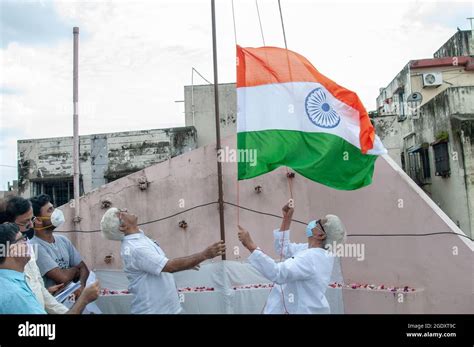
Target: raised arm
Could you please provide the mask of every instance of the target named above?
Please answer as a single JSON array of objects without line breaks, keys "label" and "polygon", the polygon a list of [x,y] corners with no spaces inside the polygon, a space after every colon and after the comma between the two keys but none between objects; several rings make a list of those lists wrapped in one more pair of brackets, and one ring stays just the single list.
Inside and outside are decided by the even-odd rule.
[{"label": "raised arm", "polygon": [[289,230],[291,225],[293,213],[294,213],[294,204],[292,200],[291,199],[288,203],[283,206],[282,211],[282,215],[283,217],[282,222],[280,227],[280,231],[284,231]]},{"label": "raised arm", "polygon": [[307,243],[298,244],[294,243],[290,243],[290,228],[294,211],[294,204],[291,199],[288,203],[283,206],[282,210],[282,214],[283,218],[280,228],[274,231],[274,247],[276,254],[284,258],[288,258],[292,256],[298,252],[302,250],[307,249]]}]

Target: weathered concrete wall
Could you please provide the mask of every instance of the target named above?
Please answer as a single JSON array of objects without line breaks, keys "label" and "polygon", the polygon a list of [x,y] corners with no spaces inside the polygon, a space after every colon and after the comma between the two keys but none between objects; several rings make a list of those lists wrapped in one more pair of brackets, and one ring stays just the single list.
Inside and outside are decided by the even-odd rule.
[{"label": "weathered concrete wall", "polygon": [[463,164],[465,182],[467,189],[467,197],[471,231],[471,238],[473,238],[474,230],[474,119],[473,121],[474,114],[471,114],[469,117],[465,116],[454,117],[451,121],[452,127],[452,132],[456,142],[460,149],[457,153],[458,153],[460,157],[459,159]]},{"label": "weathered concrete wall", "polygon": [[[72,155],[73,142],[72,137],[59,137],[57,138],[42,139],[18,140],[18,167],[19,193],[21,196],[30,197],[32,193],[32,185],[30,180],[47,177],[60,179],[73,176]],[[80,169],[83,174],[88,173],[91,169],[86,167],[84,160],[87,156],[88,142],[87,138],[82,137],[80,140],[80,146],[81,150],[80,157]]]},{"label": "weathered concrete wall", "polygon": [[[185,86],[184,92],[185,96],[185,122],[186,126],[195,126],[197,133],[197,145],[199,147],[216,142],[215,131],[214,89],[213,85],[199,85],[195,86]],[[229,83],[227,84],[219,84],[219,104],[221,137],[230,136],[236,132],[236,111],[237,107],[236,100],[236,87],[235,83]],[[194,118],[193,115],[193,99],[194,101]],[[194,92],[194,98],[191,96]]]},{"label": "weathered concrete wall", "polygon": [[[426,179],[427,183],[423,188],[433,199],[468,235],[472,235],[472,211],[472,199],[468,197],[471,193],[472,185],[470,166],[474,158],[470,152],[469,134],[461,140],[459,129],[461,125],[453,125],[453,120],[460,116],[465,122],[472,121],[472,114],[474,114],[474,87],[450,87],[431,99],[420,108],[420,117],[398,123],[396,115],[390,116],[375,117],[374,121],[377,133],[388,150],[388,154],[400,165],[400,153],[407,150],[410,146],[425,143],[429,144],[435,141],[441,132],[448,132],[450,140],[448,144],[450,157],[451,176],[446,178],[435,175],[434,151],[430,148],[429,155],[431,178]],[[405,141],[403,137],[410,133],[414,134]]]},{"label": "weathered concrete wall", "polygon": [[[408,76],[409,72],[409,62],[393,79],[386,87],[381,89],[380,93],[376,100],[377,109],[381,115],[386,114],[400,114],[401,110],[399,102],[398,95],[399,90],[404,90],[405,96],[406,97],[410,91],[409,88]],[[386,100],[391,98],[391,104],[387,104]]]},{"label": "weathered concrete wall", "polygon": [[[474,71],[465,71],[464,67],[459,67],[452,66],[448,67],[434,67],[413,69],[411,75],[411,86],[413,92],[420,92],[423,97],[423,101],[421,105],[428,103],[434,97],[449,88],[460,86],[470,86],[474,85]],[[444,83],[440,86],[436,87],[429,87],[423,88],[423,84],[422,75],[425,73],[433,73],[435,72],[441,72],[442,74]]]},{"label": "weathered concrete wall", "polygon": [[401,132],[401,126],[399,121],[398,123],[398,116],[394,115],[389,115],[385,116],[373,117],[376,133],[380,138],[388,152],[388,155],[398,164],[396,165],[402,166],[401,161],[401,150],[403,147],[403,138]]},{"label": "weathered concrete wall", "polygon": [[[418,68],[410,70],[410,81],[408,81],[408,65],[406,65],[389,84],[387,87],[382,90],[376,100],[377,108],[380,115],[400,115],[402,111],[403,106],[405,115],[411,115],[409,107],[403,103],[411,93],[418,92],[422,95],[423,100],[420,106],[424,105],[437,95],[441,93],[448,88],[460,86],[470,86],[474,85],[474,71],[465,71],[464,66],[457,66]],[[436,87],[423,87],[423,74],[430,73],[436,73],[438,72],[442,73],[444,83]],[[404,90],[404,100],[400,103],[398,92],[400,90]],[[391,99],[388,104],[385,100]]]},{"label": "weathered concrete wall", "polygon": [[[298,175],[291,182],[296,205],[295,219],[305,221],[331,213],[339,215],[347,227],[350,242],[365,245],[364,261],[348,258],[342,258],[342,270],[345,282],[384,284],[388,286],[408,286],[418,288],[420,295],[412,295],[402,303],[396,302],[392,294],[387,295],[362,291],[344,291],[345,313],[377,312],[392,313],[402,312],[447,313],[472,313],[473,243],[464,238],[453,235],[383,237],[375,234],[420,234],[436,232],[463,233],[388,156],[377,161],[373,184],[357,191],[337,191],[308,180]],[[139,222],[147,222],[168,216],[200,204],[215,202],[217,197],[216,156],[215,145],[211,144],[132,174],[93,191],[80,199],[82,219],[80,230],[97,230],[104,211],[100,202],[107,198],[115,207],[125,207],[139,215]],[[170,258],[201,251],[204,247],[220,238],[218,209],[216,204],[211,204],[162,221],[144,225],[142,229],[157,240]],[[280,208],[290,198],[285,168],[280,168],[268,174],[239,183],[240,205],[253,209],[280,215]],[[89,233],[68,233],[91,268],[122,268],[119,252],[120,243],[103,239],[99,232]],[[279,227],[280,219],[241,210],[240,223],[251,232],[257,244],[274,257],[272,230]],[[248,255],[237,239],[237,215],[235,206],[225,205],[225,223],[228,260],[240,260]],[[233,203],[237,201],[236,163],[223,163],[224,201]],[[304,242],[304,225],[293,224],[293,240]],[[63,207],[68,223],[60,230],[72,230],[73,210],[67,205]],[[140,190],[136,182],[140,176],[146,176],[150,184],[147,190]],[[223,140],[223,146],[235,147],[235,136]],[[186,231],[177,225],[182,219],[189,223]],[[104,257],[111,254],[115,257],[111,264],[105,264]],[[259,184],[263,191],[258,195],[253,188]],[[353,236],[356,234],[368,234],[373,236]]]},{"label": "weathered concrete wall", "polygon": [[459,31],[454,35],[434,53],[434,57],[437,58],[456,56],[474,56],[474,41],[472,35],[472,31],[468,30],[463,31]]},{"label": "weathered concrete wall", "polygon": [[429,154],[431,177],[429,181],[429,189],[432,198],[455,223],[468,235],[472,235],[471,215],[474,211],[469,209],[470,205],[468,192],[471,188],[471,183],[467,183],[465,177],[467,173],[464,167],[474,160],[474,156],[462,156],[461,142],[457,128],[452,126],[453,117],[461,117],[474,122],[474,87],[458,87],[448,89],[434,98],[428,103],[421,107],[419,119],[413,119],[414,130],[418,136],[419,143],[433,143],[441,132],[448,132],[449,138],[448,147],[450,162],[451,175],[447,177],[435,176],[434,150],[430,149]]},{"label": "weathered concrete wall", "polygon": [[[115,179],[196,148],[196,130],[192,127],[183,127],[179,128],[158,129],[80,136],[80,171],[82,175],[84,192],[88,192],[106,183]],[[19,165],[19,190],[21,195],[28,197],[32,195],[30,180],[40,178],[67,178],[73,175],[72,151],[73,141],[72,136],[55,138],[23,140],[18,141]]]},{"label": "weathered concrete wall", "polygon": [[[452,170],[451,178],[443,178],[435,175],[434,151],[430,150],[429,155],[431,178],[426,179],[427,184],[422,187],[467,234],[472,235],[474,231],[472,202],[470,198],[471,184],[470,176],[465,178],[466,170],[463,165],[469,165],[473,157],[464,155],[465,159],[453,153],[462,154],[463,150],[460,137],[454,133],[451,125],[453,117],[457,115],[468,115],[473,113],[474,95],[472,88],[474,84],[474,71],[465,71],[464,67],[454,66],[419,68],[408,70],[408,64],[402,70],[381,93],[377,99],[377,104],[380,116],[374,118],[377,133],[388,150],[389,155],[400,165],[400,154],[405,152],[405,158],[408,162],[407,151],[410,147],[426,143],[433,143],[441,132],[448,132],[451,140],[448,145],[451,154],[450,163]],[[417,117],[410,115],[403,121],[397,122],[400,111],[399,101],[397,93],[401,89],[405,90],[405,98],[410,92],[420,92],[423,98]],[[438,87],[423,88],[422,75],[428,72],[442,72],[444,83]],[[392,98],[390,104],[385,103],[386,98]],[[408,76],[410,72],[410,81],[408,84]]]}]

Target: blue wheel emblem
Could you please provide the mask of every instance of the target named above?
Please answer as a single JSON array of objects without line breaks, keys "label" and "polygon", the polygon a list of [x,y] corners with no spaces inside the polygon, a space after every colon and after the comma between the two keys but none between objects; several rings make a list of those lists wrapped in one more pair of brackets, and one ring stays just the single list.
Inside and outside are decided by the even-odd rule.
[{"label": "blue wheel emblem", "polygon": [[317,126],[324,128],[333,128],[337,126],[340,121],[340,117],[331,106],[327,100],[326,94],[322,88],[316,88],[307,95],[305,102],[305,107],[306,113],[310,121]]}]

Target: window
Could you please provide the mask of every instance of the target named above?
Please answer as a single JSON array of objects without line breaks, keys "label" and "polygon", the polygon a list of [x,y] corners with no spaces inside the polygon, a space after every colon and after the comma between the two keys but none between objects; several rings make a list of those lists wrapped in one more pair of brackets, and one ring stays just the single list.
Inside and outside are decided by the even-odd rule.
[{"label": "window", "polygon": [[[33,196],[41,194],[48,194],[51,198],[54,205],[58,207],[63,205],[67,203],[74,198],[73,177],[66,177],[62,179],[45,179],[37,180],[33,181]],[[81,194],[83,194],[82,179],[80,181],[80,188]]]},{"label": "window", "polygon": [[449,177],[450,175],[449,150],[448,152],[448,142],[444,140],[445,141],[436,142],[432,144],[434,153],[435,171],[435,176]]},{"label": "window", "polygon": [[400,122],[405,120],[406,118],[405,109],[404,94],[403,90],[398,93],[399,111],[398,121]]},{"label": "window", "polygon": [[427,183],[427,179],[431,178],[430,170],[428,150],[428,144],[423,144],[422,146],[418,146],[408,151],[408,174],[418,185],[422,186]]}]

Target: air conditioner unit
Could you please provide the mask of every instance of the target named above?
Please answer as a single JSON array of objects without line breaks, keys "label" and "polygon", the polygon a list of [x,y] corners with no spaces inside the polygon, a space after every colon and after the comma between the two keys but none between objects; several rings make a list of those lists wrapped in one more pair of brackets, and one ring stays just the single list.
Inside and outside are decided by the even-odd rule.
[{"label": "air conditioner unit", "polygon": [[436,87],[442,85],[443,81],[442,74],[441,72],[434,72],[430,73],[426,73],[422,75],[423,81],[423,87]]}]

